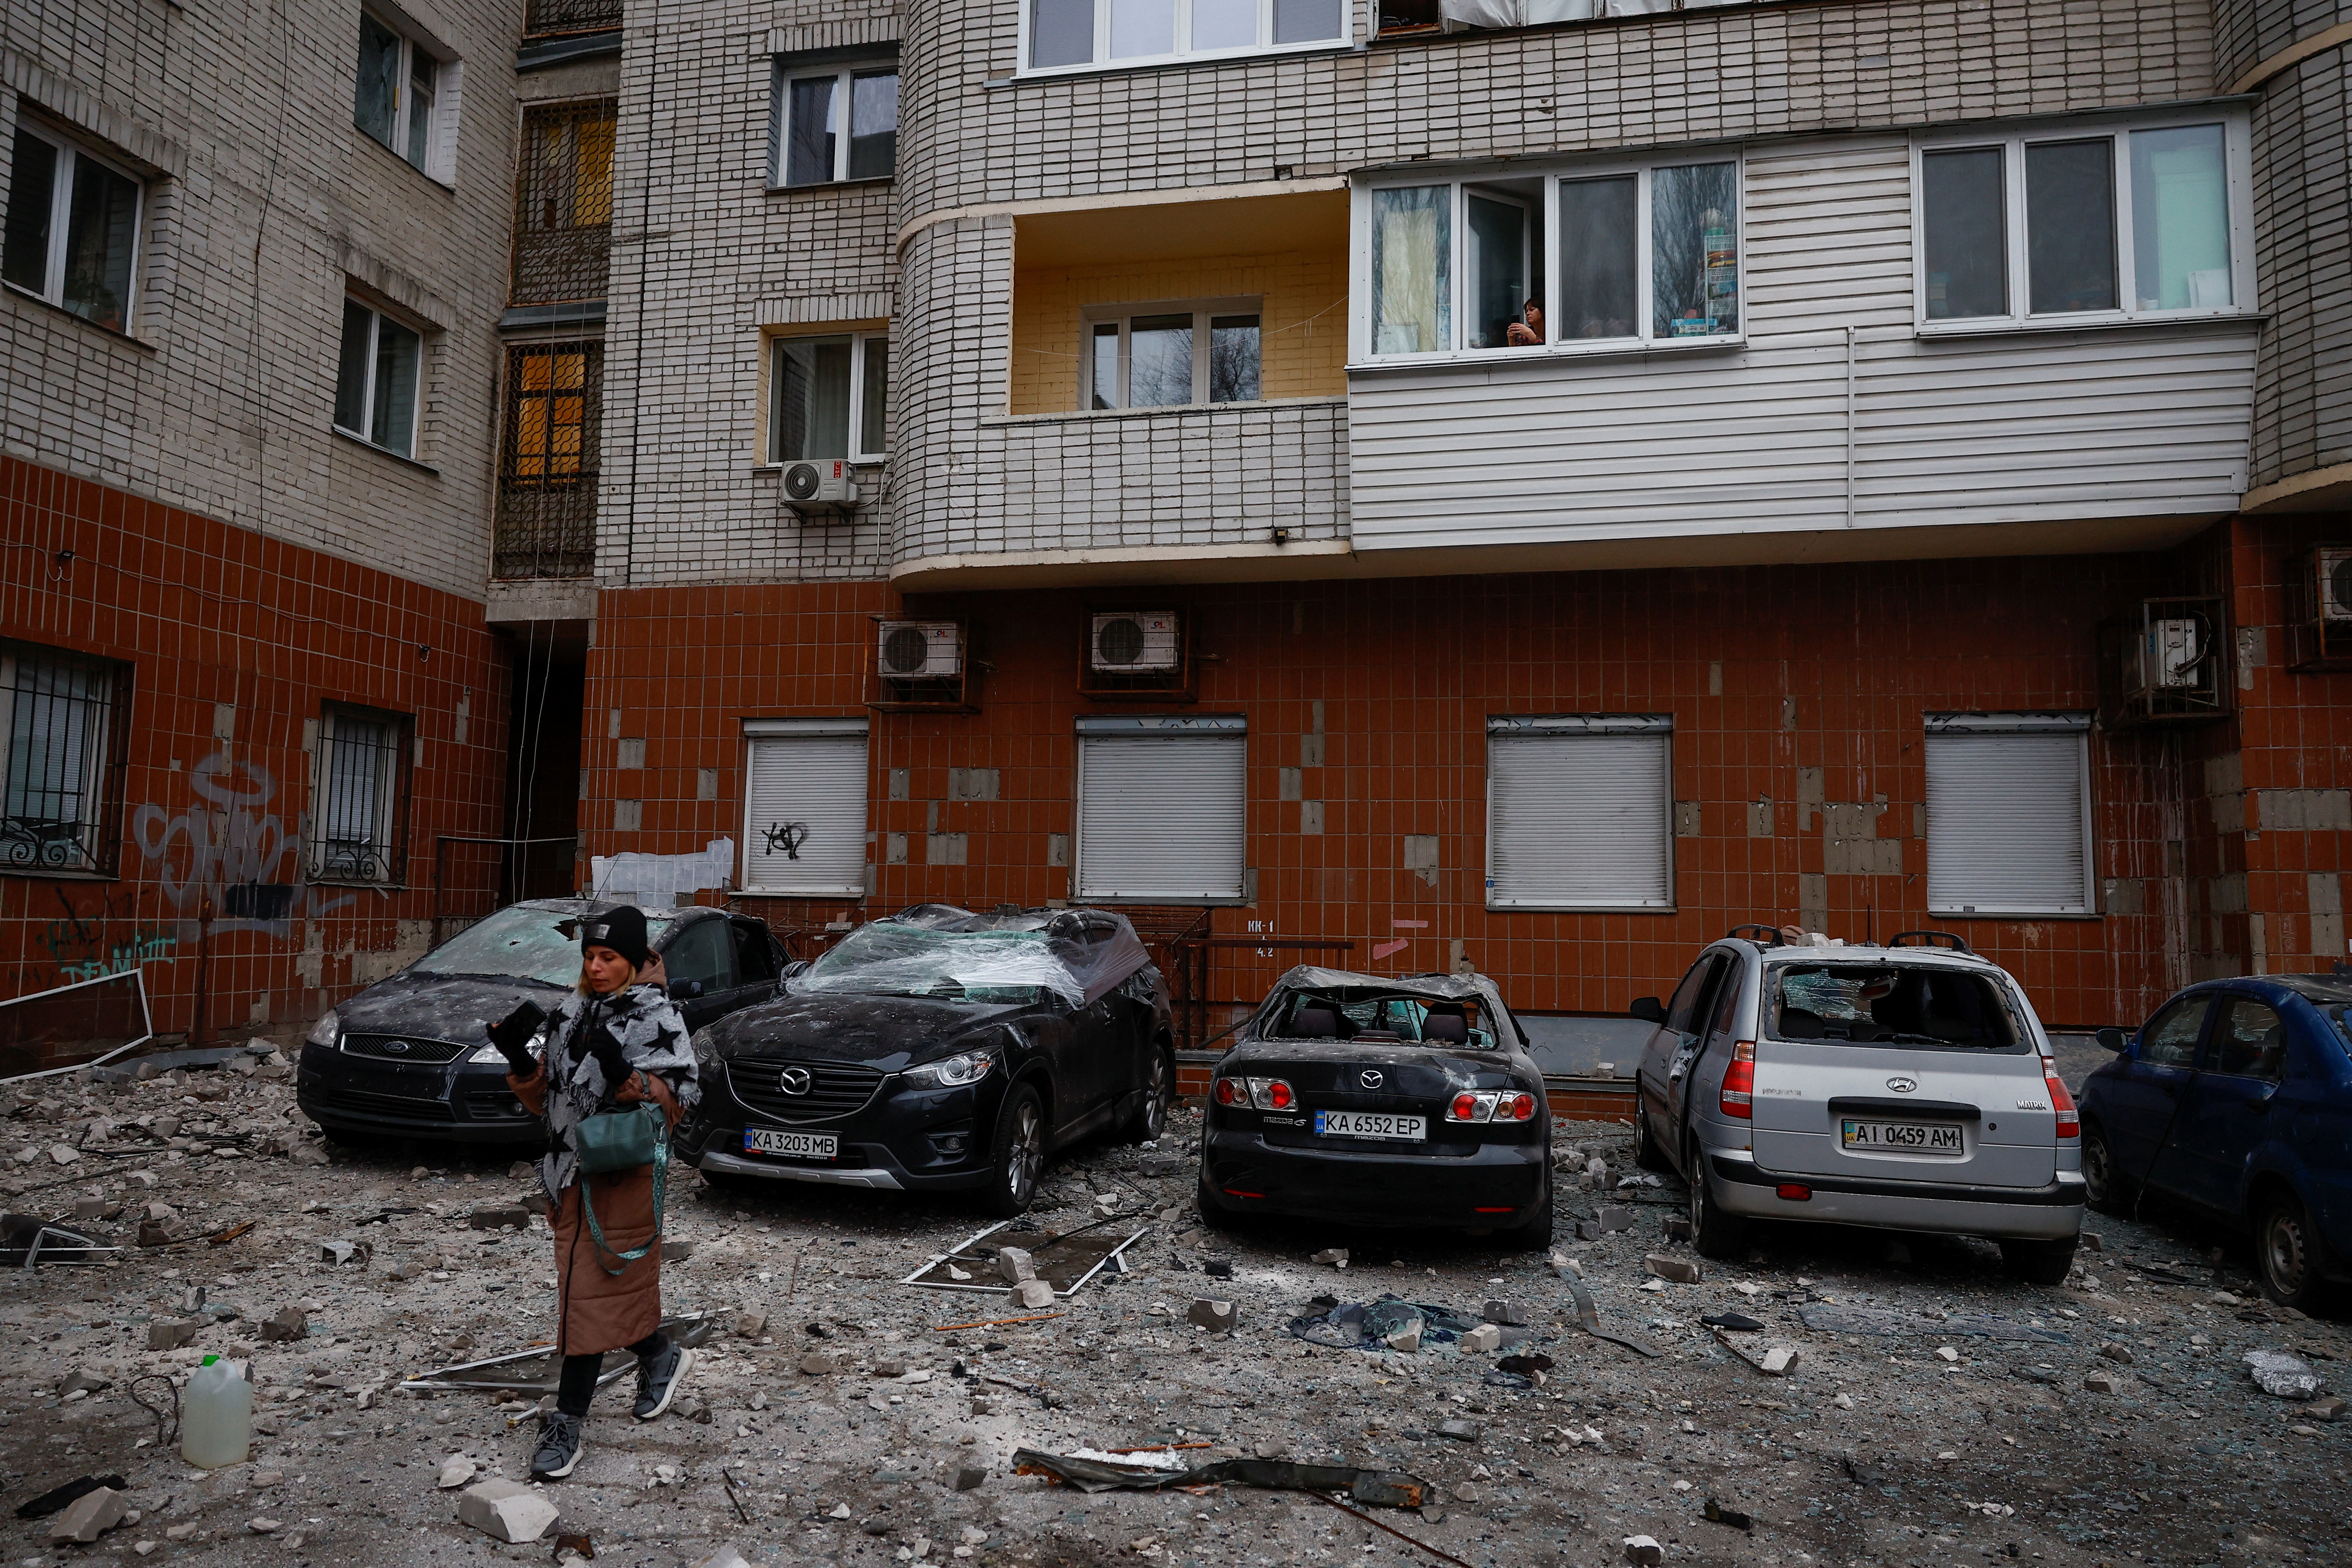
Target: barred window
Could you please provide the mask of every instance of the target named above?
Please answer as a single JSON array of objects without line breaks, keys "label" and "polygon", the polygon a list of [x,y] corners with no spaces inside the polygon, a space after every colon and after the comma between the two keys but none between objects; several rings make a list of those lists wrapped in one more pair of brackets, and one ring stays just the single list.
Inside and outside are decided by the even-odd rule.
[{"label": "barred window", "polygon": [[605,296],[613,213],[613,161],[617,104],[609,100],[535,108],[525,114],[518,174],[511,301],[521,304],[602,299]]},{"label": "barred window", "polygon": [[501,578],[583,576],[593,571],[594,523],[601,432],[602,343],[595,341],[517,345],[509,349],[493,574]]},{"label": "barred window", "polygon": [[127,707],[124,667],[42,647],[0,644],[0,732],[7,740],[0,771],[0,868],[70,871],[102,871],[110,868],[114,818],[119,805],[121,715]]},{"label": "barred window", "polygon": [[624,18],[623,0],[528,0],[525,9],[525,36],[534,37],[607,30],[620,27]]},{"label": "barred window", "polygon": [[313,779],[310,872],[317,879],[343,882],[397,883],[403,879],[404,861],[401,846],[409,720],[405,716],[331,704],[322,711]]}]

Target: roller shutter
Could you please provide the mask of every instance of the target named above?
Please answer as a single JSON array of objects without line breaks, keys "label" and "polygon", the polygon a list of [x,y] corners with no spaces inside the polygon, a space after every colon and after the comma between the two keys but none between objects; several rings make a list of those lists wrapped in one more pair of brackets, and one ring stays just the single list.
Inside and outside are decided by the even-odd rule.
[{"label": "roller shutter", "polygon": [[1931,716],[1926,739],[1928,830],[1928,906],[1939,913],[2083,914],[2093,912],[2087,770],[2087,715],[1969,715]]},{"label": "roller shutter", "polygon": [[866,725],[864,720],[786,721],[746,721],[747,769],[744,889],[752,892],[822,896],[858,896],[866,892],[868,763]]},{"label": "roller shutter", "polygon": [[1488,905],[1496,908],[1661,909],[1673,907],[1670,816],[1670,719],[1648,715],[1591,715],[1490,720],[1488,747]]},{"label": "roller shutter", "polygon": [[1077,739],[1078,796],[1076,896],[1081,900],[1137,902],[1167,900],[1238,900],[1244,894],[1246,734],[1242,719],[1202,716],[1178,718],[1098,718],[1080,721]]}]

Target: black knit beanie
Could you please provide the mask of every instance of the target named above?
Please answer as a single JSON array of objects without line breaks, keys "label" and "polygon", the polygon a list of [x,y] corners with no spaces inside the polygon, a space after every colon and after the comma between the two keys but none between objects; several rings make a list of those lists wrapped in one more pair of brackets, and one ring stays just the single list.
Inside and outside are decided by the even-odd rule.
[{"label": "black knit beanie", "polygon": [[583,918],[580,929],[583,953],[591,946],[603,946],[616,952],[636,968],[643,970],[650,957],[646,917],[641,910],[632,905],[618,905]]}]

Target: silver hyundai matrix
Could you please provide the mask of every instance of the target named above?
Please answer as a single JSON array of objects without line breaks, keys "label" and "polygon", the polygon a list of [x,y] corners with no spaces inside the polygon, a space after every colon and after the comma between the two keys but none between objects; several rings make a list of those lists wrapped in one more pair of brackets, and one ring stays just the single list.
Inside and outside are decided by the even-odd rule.
[{"label": "silver hyundai matrix", "polygon": [[1636,1162],[1648,1170],[1678,1172],[1688,1184],[1695,1246],[1710,1258],[1743,1255],[1753,1219],[1769,1218],[1985,1237],[1997,1241],[2009,1273],[2033,1283],[2059,1284],[2070,1268],[2084,1206],[2077,1111],[2052,1061],[2047,1037],[2018,983],[1948,932],[1904,932],[1885,946],[1821,945],[1822,938],[1790,941],[1772,927],[1746,926],[1706,949],[1666,1004],[1646,996],[1631,1012],[1655,1025],[1637,1071]]}]

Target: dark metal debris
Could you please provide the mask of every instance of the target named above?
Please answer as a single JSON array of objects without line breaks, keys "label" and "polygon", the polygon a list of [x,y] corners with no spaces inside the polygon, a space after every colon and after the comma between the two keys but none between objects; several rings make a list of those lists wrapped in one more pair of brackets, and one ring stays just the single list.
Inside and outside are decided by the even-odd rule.
[{"label": "dark metal debris", "polygon": [[1156,1491],[1216,1483],[1234,1483],[1266,1489],[1326,1493],[1343,1490],[1355,1501],[1370,1506],[1420,1509],[1430,1493],[1426,1481],[1398,1472],[1265,1459],[1226,1459],[1179,1471],[1055,1455],[1024,1447],[1013,1456],[1015,1474],[1045,1475],[1093,1493],[1114,1489]]}]

